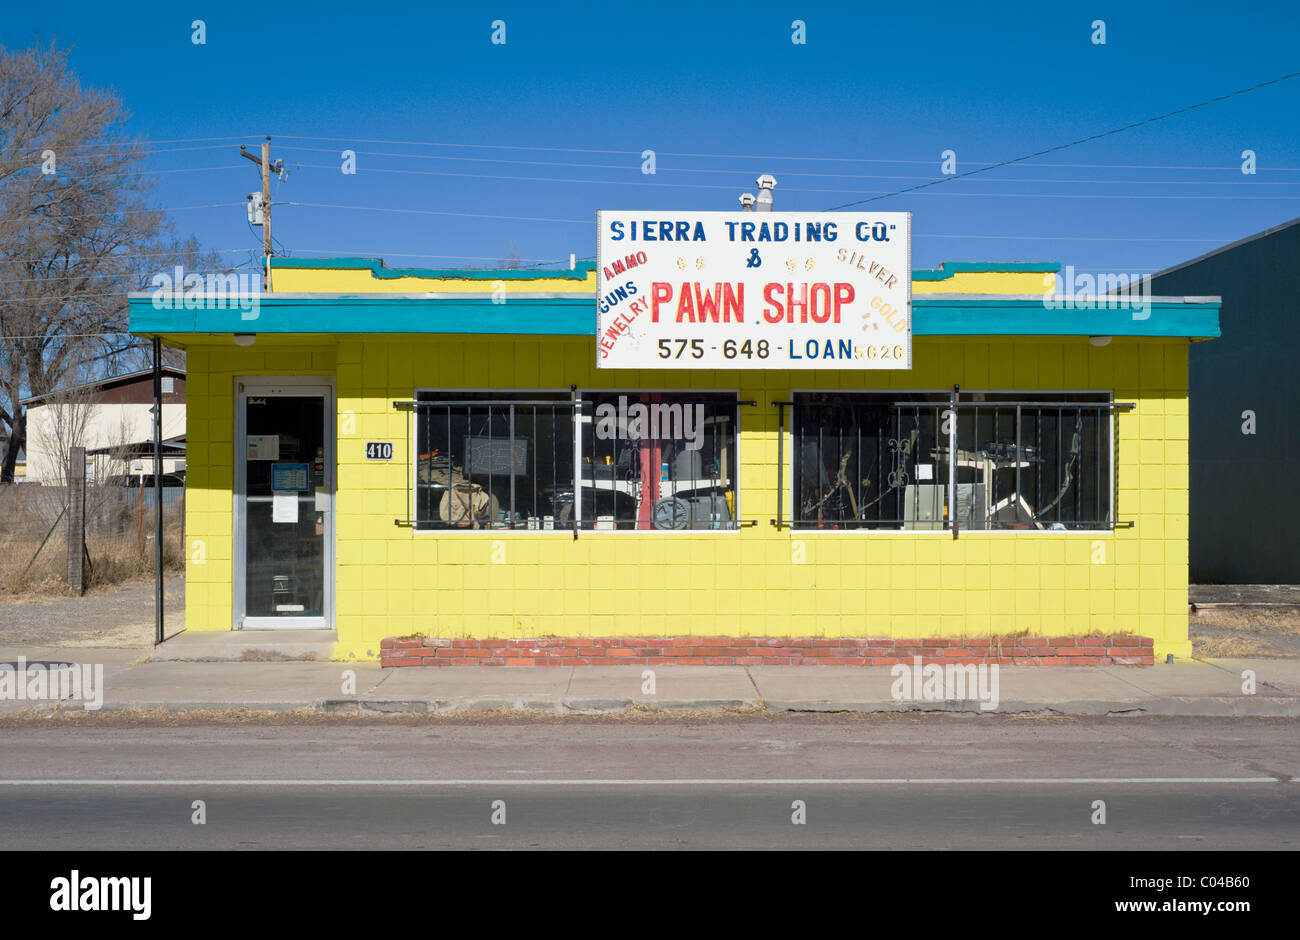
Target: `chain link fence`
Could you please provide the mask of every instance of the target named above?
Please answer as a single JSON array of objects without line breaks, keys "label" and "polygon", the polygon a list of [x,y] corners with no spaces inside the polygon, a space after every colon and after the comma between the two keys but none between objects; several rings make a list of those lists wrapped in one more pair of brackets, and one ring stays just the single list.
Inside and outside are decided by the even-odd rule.
[{"label": "chain link fence", "polygon": [[[30,592],[63,593],[68,591],[68,539],[72,516],[67,486],[19,484],[0,486],[0,594]],[[86,484],[84,521],[87,587],[120,583],[154,574],[155,496],[152,487]],[[163,557],[166,570],[183,570],[184,487],[165,487],[163,491],[164,526]]]}]

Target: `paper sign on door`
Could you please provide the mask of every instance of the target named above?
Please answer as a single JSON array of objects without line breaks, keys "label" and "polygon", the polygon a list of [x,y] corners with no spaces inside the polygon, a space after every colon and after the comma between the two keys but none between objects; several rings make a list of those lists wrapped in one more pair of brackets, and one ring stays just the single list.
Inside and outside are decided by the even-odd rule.
[{"label": "paper sign on door", "polygon": [[298,523],[298,493],[273,493],[272,518],[273,523]]},{"label": "paper sign on door", "polygon": [[247,435],[247,460],[279,460],[279,435]]}]

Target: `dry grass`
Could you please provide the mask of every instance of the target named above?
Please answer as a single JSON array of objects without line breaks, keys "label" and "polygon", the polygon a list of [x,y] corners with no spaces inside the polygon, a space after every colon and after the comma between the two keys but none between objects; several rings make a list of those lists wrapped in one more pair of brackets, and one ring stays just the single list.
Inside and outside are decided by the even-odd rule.
[{"label": "dry grass", "polygon": [[1275,655],[1271,648],[1264,642],[1257,638],[1234,635],[1225,636],[1201,636],[1193,639],[1193,658],[1245,658]]},{"label": "dry grass", "polygon": [[[62,503],[62,491],[54,487],[0,487],[0,595],[17,600],[23,595],[34,596],[68,594],[67,573],[67,518],[58,519]],[[114,585],[152,576],[154,570],[153,544],[154,512],[144,510],[142,532],[140,514],[123,503],[120,488],[89,489],[87,548],[90,560],[86,587],[90,589]],[[164,570],[181,571],[184,567],[179,512],[166,512],[163,540]]]},{"label": "dry grass", "polygon": [[1193,655],[1198,658],[1282,657],[1300,656],[1300,610],[1281,608],[1227,608],[1204,609],[1190,618],[1190,632],[1193,645]]}]

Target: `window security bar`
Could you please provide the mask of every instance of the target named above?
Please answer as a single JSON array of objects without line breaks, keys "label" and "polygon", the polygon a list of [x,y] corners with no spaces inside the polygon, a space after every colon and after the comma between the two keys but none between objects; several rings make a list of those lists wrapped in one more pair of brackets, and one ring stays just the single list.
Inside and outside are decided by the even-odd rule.
[{"label": "window security bar", "polygon": [[942,530],[978,529],[1101,530],[1131,527],[1133,522],[1114,520],[1117,497],[1111,455],[1115,430],[1110,419],[1135,405],[1082,397],[1046,396],[1038,401],[1005,393],[976,393],[981,401],[955,387],[951,393],[919,393],[908,401],[896,401],[887,393],[857,395],[802,393],[793,402],[773,401],[778,410],[779,493],[777,527],[783,527],[785,407],[792,407],[795,481],[792,525],[796,528]]},{"label": "window security bar", "polygon": [[[428,528],[514,529],[543,527],[543,507],[552,509],[544,520],[555,529],[555,504],[562,488],[572,488],[572,454],[565,434],[572,435],[582,403],[575,388],[569,398],[469,398],[393,401],[393,406],[407,414],[407,518],[395,520],[395,525]],[[416,454],[412,457],[410,415],[417,415]],[[580,508],[574,505],[570,514],[573,532],[576,540]],[[523,476],[532,482],[532,493],[520,491]],[[546,494],[539,491],[539,476],[550,483]],[[549,456],[539,444],[543,436],[550,440]],[[411,499],[414,490],[418,498],[416,512],[412,514]],[[531,432],[526,437],[520,434],[521,423]],[[412,487],[411,475],[413,468],[417,477]],[[521,504],[529,510],[525,516]]]},{"label": "window security bar", "polygon": [[783,514],[784,492],[783,478],[784,462],[783,446],[785,435],[784,426],[785,408],[794,406],[794,401],[772,401],[770,406],[778,408],[778,452],[777,475],[777,518],[768,521],[780,531],[783,527]]},{"label": "window security bar", "polygon": [[[1118,481],[1106,449],[1115,447],[1117,413],[1135,408],[1137,403],[1059,397],[972,400],[950,393],[921,393],[906,402],[860,395],[830,395],[769,403],[778,409],[777,517],[771,525],[845,529],[937,529],[958,532],[960,528],[1031,528],[1051,530],[1132,528],[1134,522],[1114,520]],[[583,399],[575,387],[567,398],[469,398],[393,401],[393,407],[406,412],[406,518],[393,520],[398,525],[435,528],[454,520],[460,528],[523,529],[519,500],[524,467],[536,465],[540,455],[535,436],[540,411],[552,421],[570,422],[573,439],[572,468],[559,465],[560,442],[552,435],[552,486],[562,482],[569,493],[567,517],[576,539],[583,515],[581,494],[588,479],[581,460],[586,450],[578,439],[599,396]],[[864,427],[857,427],[850,455],[844,454],[845,429],[818,425],[815,445],[801,431],[799,413],[839,408],[855,414],[855,424],[871,409],[890,411],[888,449],[875,434],[876,467],[865,480]],[[473,494],[470,467],[487,475],[486,507],[434,508],[428,478],[442,472],[440,493],[460,483]],[[816,493],[801,502],[800,479],[809,446],[823,469],[827,452],[837,455],[834,492]],[[784,515],[785,408],[800,409],[794,413],[795,500],[789,524]],[[424,447],[433,432],[427,421],[416,428],[418,458],[412,454],[411,416],[441,415],[439,444],[445,444],[446,465],[437,471],[432,465],[438,449]],[[485,433],[451,433],[454,417],[485,417]],[[528,528],[542,528],[537,487],[534,481]],[[915,431],[905,433],[904,424],[918,422],[923,412],[930,429],[923,446]],[[559,491],[546,494],[556,510],[550,528],[560,528]],[[998,484],[1008,479],[1007,470],[1014,470],[1014,490],[1001,499]],[[734,518],[710,529],[756,525],[758,520]],[[591,528],[621,528],[628,522],[620,514],[613,524],[592,519]],[[944,487],[934,478],[945,464],[948,478]],[[412,497],[426,500],[421,512],[412,512]],[[939,435],[948,408],[956,416]],[[1007,420],[1015,420],[1014,436],[1003,433]],[[927,455],[930,466],[922,477],[917,467]],[[848,482],[848,464],[854,463],[857,482]],[[1109,476],[1109,507],[1101,488]],[[885,502],[892,502],[899,511],[885,514]],[[883,473],[886,450],[893,468]],[[737,405],[755,406],[757,402],[731,399]],[[526,422],[525,434],[519,435],[518,420]],[[451,465],[453,451],[462,465]]]},{"label": "window security bar", "polygon": [[755,520],[737,519],[736,456],[738,398],[733,393],[629,390],[579,393],[575,386],[570,396],[532,397],[453,392],[445,399],[435,398],[436,392],[420,392],[415,400],[392,402],[407,415],[407,514],[394,523],[422,529],[554,530],[563,528],[602,530],[719,530],[757,524]]}]

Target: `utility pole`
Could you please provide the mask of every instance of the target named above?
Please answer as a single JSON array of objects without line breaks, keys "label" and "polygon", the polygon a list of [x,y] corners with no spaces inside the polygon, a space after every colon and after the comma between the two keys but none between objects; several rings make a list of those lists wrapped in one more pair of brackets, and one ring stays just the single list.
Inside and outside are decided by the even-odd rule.
[{"label": "utility pole", "polygon": [[274,168],[270,160],[270,135],[266,139],[261,145],[261,155],[260,159],[247,151],[243,144],[240,148],[240,155],[259,165],[262,191],[261,212],[261,224],[263,228],[263,244],[264,264],[263,268],[264,290],[270,291],[269,260],[273,253],[272,248],[270,183],[270,175],[273,169],[284,179],[283,163],[278,161]]}]

